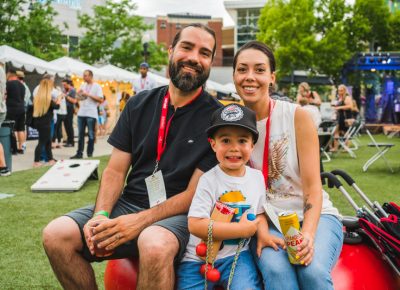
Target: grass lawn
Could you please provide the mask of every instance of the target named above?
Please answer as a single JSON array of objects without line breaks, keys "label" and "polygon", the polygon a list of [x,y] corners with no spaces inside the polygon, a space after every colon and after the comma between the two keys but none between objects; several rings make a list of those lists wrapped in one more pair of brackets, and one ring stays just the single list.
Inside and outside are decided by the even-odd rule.
[{"label": "grass lawn", "polygon": [[[1,247],[0,254],[0,289],[61,289],[52,272],[41,244],[41,231],[50,220],[74,209],[94,202],[98,186],[98,181],[88,181],[79,192],[71,193],[30,193],[30,187],[42,174],[46,172],[48,168],[40,168],[13,173],[10,177],[0,177],[0,193],[15,194],[13,198],[0,199],[0,218],[1,226],[0,243]],[[377,137],[378,141],[395,143],[397,145],[386,155],[395,170],[394,174],[390,173],[383,161],[379,160],[371,166],[366,173],[362,172],[362,165],[375,153],[376,149],[365,146],[369,141],[367,136],[361,137],[362,147],[356,151],[357,159],[352,159],[345,153],[340,153],[334,156],[331,162],[324,164],[325,170],[342,169],[348,172],[356,181],[359,186],[372,200],[385,201],[394,201],[400,204],[400,198],[398,182],[400,173],[400,138],[388,139],[382,135]],[[344,215],[353,215],[353,211],[339,191],[328,189],[332,200]],[[103,275],[106,263],[94,264],[99,287],[103,289]],[[109,157],[100,157],[100,173],[101,173]]]}]

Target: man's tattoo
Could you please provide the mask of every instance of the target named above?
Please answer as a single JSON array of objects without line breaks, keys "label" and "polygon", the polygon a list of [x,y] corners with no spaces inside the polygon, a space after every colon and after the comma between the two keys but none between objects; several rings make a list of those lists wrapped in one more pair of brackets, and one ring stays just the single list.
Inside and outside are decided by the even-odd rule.
[{"label": "man's tattoo", "polygon": [[309,210],[312,208],[312,204],[307,202],[308,201],[304,201],[304,205],[303,212],[304,214]]}]

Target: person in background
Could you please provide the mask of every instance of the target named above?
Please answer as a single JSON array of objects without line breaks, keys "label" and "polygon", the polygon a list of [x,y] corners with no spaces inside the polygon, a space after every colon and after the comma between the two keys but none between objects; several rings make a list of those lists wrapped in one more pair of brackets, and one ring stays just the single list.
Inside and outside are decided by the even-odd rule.
[{"label": "person in background", "polygon": [[88,136],[87,157],[92,157],[93,155],[95,139],[95,130],[96,124],[98,117],[98,104],[102,102],[103,98],[103,92],[101,86],[93,80],[93,72],[90,70],[85,70],[83,76],[85,82],[80,88],[77,94],[80,101],[80,105],[78,113],[78,122],[79,138],[78,149],[75,155],[70,158],[73,159],[83,159],[83,154],[85,141],[85,134],[86,126],[88,129]]},{"label": "person in background", "polygon": [[134,93],[137,94],[142,91],[145,90],[150,90],[156,87],[156,83],[155,80],[148,75],[149,65],[148,63],[144,62],[140,64],[140,68],[139,70],[141,77],[135,80],[134,81],[133,86],[134,84]]},{"label": "person in background", "polygon": [[98,109],[98,115],[99,113],[98,122],[99,126],[98,127],[98,135],[101,136],[105,136],[106,134],[107,128],[108,110],[109,112],[108,104],[106,99],[102,99],[104,100],[99,104]]},{"label": "person in background", "polygon": [[59,109],[55,110],[56,116],[56,121],[52,138],[52,142],[53,142],[52,148],[62,148],[62,144],[61,141],[63,137],[62,130],[62,124],[64,123],[65,126],[65,121],[67,114],[67,110],[66,99],[64,94],[60,94],[59,96],[60,100]]},{"label": "person in background", "polygon": [[29,88],[26,84],[24,80],[25,79],[25,75],[23,71],[18,71],[20,70],[16,71],[16,74],[21,83],[24,85],[25,89],[25,94],[24,98],[25,110],[26,112],[27,107],[31,101],[31,92]]},{"label": "person in background", "polygon": [[33,167],[38,167],[42,165],[40,161],[42,150],[44,148],[49,165],[53,165],[57,162],[53,157],[51,145],[51,124],[53,117],[53,113],[54,109],[58,109],[61,100],[55,93],[54,83],[53,78],[49,75],[44,75],[38,87],[34,90],[33,97],[33,123],[39,134],[39,140],[35,150]]},{"label": "person in background", "polygon": [[318,129],[320,124],[322,120],[320,111],[317,106],[311,105],[308,102],[311,100],[307,98],[302,98],[299,103],[305,111],[309,112],[310,115],[316,128]]},{"label": "person in background", "polygon": [[25,93],[25,89],[24,85],[20,82],[16,74],[16,70],[11,70],[8,72],[8,76],[6,84],[6,90],[7,96],[6,100],[7,110],[6,120],[10,120],[14,121],[14,130],[16,137],[12,135],[12,148],[13,154],[24,154],[23,145],[25,142],[25,105],[24,101]]},{"label": "person in background", "polygon": [[[6,117],[7,108],[6,105],[6,75],[4,69],[4,65],[1,61],[0,64],[0,129]],[[5,161],[5,156],[4,149],[2,145],[2,143],[0,143],[0,176],[9,176],[11,173]]]},{"label": "person in background", "polygon": [[129,93],[125,92],[122,92],[121,99],[119,103],[119,111],[122,112],[126,105],[126,104],[128,101],[130,97]]},{"label": "person in background", "polygon": [[318,107],[321,105],[321,101],[320,97],[316,91],[312,91],[308,83],[304,82],[303,82],[299,84],[298,88],[298,92],[296,100],[297,103],[300,104],[301,100],[305,99],[303,98],[307,99],[307,104],[310,105],[314,105]]},{"label": "person in background", "polygon": [[336,112],[338,125],[336,128],[334,135],[335,139],[333,143],[333,146],[330,151],[335,153],[339,147],[339,143],[337,139],[344,134],[347,130],[349,126],[348,120],[353,119],[352,111],[353,107],[353,100],[347,89],[345,85],[342,84],[338,86],[338,97],[335,106],[332,107]]},{"label": "person in background", "polygon": [[65,145],[63,146],[68,147],[73,147],[75,146],[74,137],[73,120],[75,108],[75,106],[78,101],[76,98],[76,91],[74,87],[73,82],[71,79],[65,79],[62,81],[62,85],[64,90],[64,98],[65,96],[67,110],[67,114],[64,121],[65,130],[67,135],[67,139]]}]

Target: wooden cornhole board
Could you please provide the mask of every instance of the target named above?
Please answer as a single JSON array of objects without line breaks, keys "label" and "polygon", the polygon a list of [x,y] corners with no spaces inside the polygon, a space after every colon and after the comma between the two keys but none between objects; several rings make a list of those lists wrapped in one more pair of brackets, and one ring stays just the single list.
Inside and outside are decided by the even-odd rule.
[{"label": "wooden cornhole board", "polygon": [[65,191],[71,192],[74,191],[78,191],[88,179],[98,179],[97,169],[100,162],[100,160],[60,160],[54,165],[38,180],[30,187],[33,192]]}]

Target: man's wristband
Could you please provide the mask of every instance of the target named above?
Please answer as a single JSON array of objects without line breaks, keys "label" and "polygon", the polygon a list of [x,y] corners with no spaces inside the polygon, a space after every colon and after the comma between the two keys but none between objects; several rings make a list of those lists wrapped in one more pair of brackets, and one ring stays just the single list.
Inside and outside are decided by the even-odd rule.
[{"label": "man's wristband", "polygon": [[108,212],[104,210],[101,210],[97,212],[92,216],[95,217],[101,215],[105,216],[105,217],[109,218],[109,214]]}]

